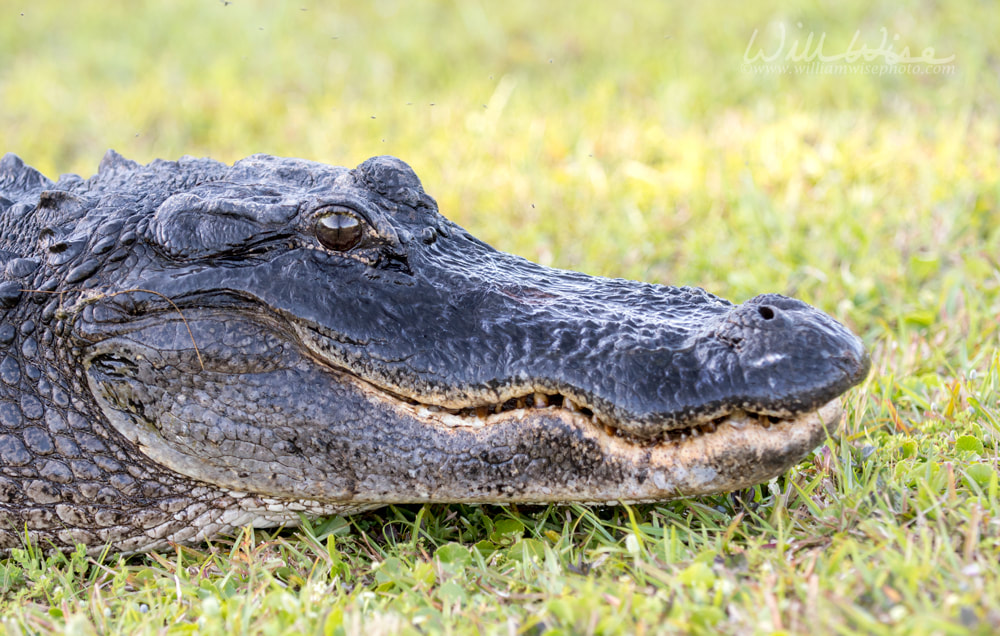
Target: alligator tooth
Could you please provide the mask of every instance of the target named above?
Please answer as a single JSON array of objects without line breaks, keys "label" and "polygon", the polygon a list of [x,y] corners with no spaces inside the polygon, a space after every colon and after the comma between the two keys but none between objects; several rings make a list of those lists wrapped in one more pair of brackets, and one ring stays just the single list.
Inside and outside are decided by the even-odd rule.
[{"label": "alligator tooth", "polygon": [[689,433],[691,437],[698,437],[702,434],[701,433],[698,428],[692,428]]},{"label": "alligator tooth", "polygon": [[610,426],[605,424],[603,428],[606,434],[613,437],[616,436],[617,432],[614,428]]},{"label": "alligator tooth", "polygon": [[494,413],[498,414],[502,412],[503,410],[503,404],[501,403],[502,404],[497,404],[494,408]]},{"label": "alligator tooth", "polygon": [[563,408],[571,412],[578,412],[578,408],[571,398],[568,397],[564,397],[563,402]]},{"label": "alligator tooth", "polygon": [[489,408],[486,406],[480,406],[476,408],[476,416],[480,418],[486,418],[489,413]]},{"label": "alligator tooth", "polygon": [[522,397],[521,398],[517,398],[516,403],[516,408],[521,409],[525,408],[526,406],[526,398]]},{"label": "alligator tooth", "polygon": [[547,395],[537,392],[534,395],[534,406],[541,408],[548,406],[548,400]]}]

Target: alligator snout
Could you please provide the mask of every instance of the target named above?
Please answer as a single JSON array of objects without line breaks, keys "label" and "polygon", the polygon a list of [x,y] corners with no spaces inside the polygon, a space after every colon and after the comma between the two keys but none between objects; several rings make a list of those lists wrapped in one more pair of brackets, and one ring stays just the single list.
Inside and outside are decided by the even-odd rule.
[{"label": "alligator snout", "polygon": [[836,397],[865,377],[870,369],[870,359],[860,339],[833,318],[801,301],[775,294],[763,294],[734,308],[720,323],[713,335],[731,347],[745,382],[745,410],[763,414],[784,417],[814,409]]}]

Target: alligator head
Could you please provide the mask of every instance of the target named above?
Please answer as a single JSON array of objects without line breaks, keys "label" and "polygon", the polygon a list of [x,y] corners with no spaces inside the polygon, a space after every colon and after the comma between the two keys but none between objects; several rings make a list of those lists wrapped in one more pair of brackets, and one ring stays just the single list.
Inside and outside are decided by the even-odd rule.
[{"label": "alligator head", "polygon": [[59,210],[61,230],[46,239],[65,295],[53,310],[96,413],[152,464],[212,487],[264,497],[278,507],[305,500],[329,509],[407,502],[649,501],[737,489],[767,480],[798,461],[835,429],[843,415],[837,397],[866,376],[870,361],[858,338],[830,317],[797,300],[769,293],[735,306],[700,289],[670,287],[547,268],[493,249],[442,216],[410,167],[393,157],[376,157],[351,170],[302,160],[256,155],[228,166],[209,160],[158,161],[143,167],[110,152],[92,179],[66,178],[42,194],[38,206]]}]

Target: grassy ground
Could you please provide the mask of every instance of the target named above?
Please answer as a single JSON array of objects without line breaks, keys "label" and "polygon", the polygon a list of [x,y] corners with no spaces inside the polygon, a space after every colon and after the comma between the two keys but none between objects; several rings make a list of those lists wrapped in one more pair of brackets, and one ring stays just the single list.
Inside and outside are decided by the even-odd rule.
[{"label": "grassy ground", "polygon": [[[422,6],[380,0],[368,8],[326,8],[326,3],[203,2],[74,3],[5,1],[0,4],[0,149],[15,152],[51,176],[68,171],[91,174],[108,146],[140,161],[191,154],[230,160],[261,151],[353,165],[374,154],[393,153],[411,162],[446,214],[499,248],[560,267],[675,284],[696,284],[737,301],[767,290],[797,295],[839,317],[863,336],[873,352],[874,372],[852,394],[845,430],[784,476],[744,493],[636,507],[396,507],[355,517],[316,521],[301,532],[249,533],[213,545],[139,558],[44,557],[25,551],[0,564],[0,626],[10,633],[499,633],[996,633],[1000,628],[1000,352],[1000,163],[999,14],[986,2],[847,3],[839,6],[650,3],[616,11],[609,3],[460,2]],[[880,48],[883,28],[894,51],[953,60],[926,73],[880,74],[856,59],[835,75],[797,64],[783,73],[754,56],[822,44],[828,57],[855,47]]]}]

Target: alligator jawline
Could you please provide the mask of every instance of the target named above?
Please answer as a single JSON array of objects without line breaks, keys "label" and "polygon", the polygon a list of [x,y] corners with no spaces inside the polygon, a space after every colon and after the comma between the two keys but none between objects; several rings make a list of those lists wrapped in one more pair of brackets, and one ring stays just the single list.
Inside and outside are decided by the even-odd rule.
[{"label": "alligator jawline", "polygon": [[634,448],[663,447],[716,436],[718,431],[753,429],[765,434],[796,426],[814,427],[832,423],[839,418],[840,400],[836,398],[814,410],[782,418],[750,412],[738,409],[706,421],[700,421],[690,426],[666,430],[657,436],[645,438],[632,435],[571,399],[558,394],[533,393],[499,403],[454,408],[425,403],[379,386],[338,367],[336,370],[353,380],[364,392],[383,402],[389,402],[396,409],[419,421],[428,422],[450,429],[482,429],[532,417],[558,417],[571,421],[580,429],[595,432],[600,436]]},{"label": "alligator jawline", "polygon": [[608,436],[638,447],[659,446],[682,443],[690,439],[713,435],[721,427],[728,425],[738,428],[750,426],[765,430],[775,426],[805,422],[813,424],[816,412],[803,413],[795,417],[781,418],[736,410],[713,419],[688,426],[665,430],[656,436],[644,437],[635,436],[594,414],[590,409],[574,405],[568,408],[564,404],[572,401],[557,395],[547,395],[549,405],[541,407],[529,405],[508,407],[511,402],[527,402],[531,397],[508,401],[501,405],[470,407],[456,410],[424,405],[417,402],[405,401],[411,413],[421,420],[430,420],[451,428],[479,428],[497,424],[510,419],[549,415],[568,416],[580,426],[587,426]]},{"label": "alligator jawline", "polygon": [[822,425],[822,414],[839,407],[839,400],[835,399],[811,411],[781,417],[737,408],[727,412],[703,414],[688,426],[675,426],[651,436],[638,436],[584,404],[582,400],[560,394],[513,387],[502,389],[502,398],[493,402],[485,401],[464,405],[446,397],[447,405],[401,393],[359,376],[326,357],[318,344],[333,340],[320,327],[294,325],[303,341],[305,351],[315,361],[352,379],[368,394],[378,394],[378,399],[389,402],[418,421],[428,421],[447,428],[479,429],[515,419],[557,414],[571,419],[581,428],[585,427],[634,447],[666,446],[713,435],[725,424],[738,429],[752,426],[764,432],[778,425],[804,425],[810,427]]}]

